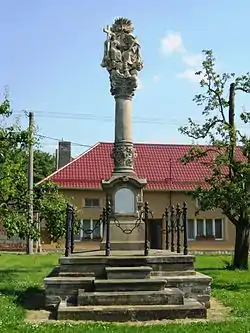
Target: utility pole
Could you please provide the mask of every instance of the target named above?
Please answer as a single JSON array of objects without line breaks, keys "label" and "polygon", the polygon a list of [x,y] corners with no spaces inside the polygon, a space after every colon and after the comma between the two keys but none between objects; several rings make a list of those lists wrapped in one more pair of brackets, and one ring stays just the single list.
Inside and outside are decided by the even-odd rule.
[{"label": "utility pole", "polygon": [[229,173],[230,179],[233,175],[233,164],[235,160],[236,148],[236,138],[235,119],[235,83],[231,83],[230,85],[229,94],[229,111],[228,118],[229,124],[230,148],[230,153],[229,158],[230,156],[230,162]]},{"label": "utility pole", "polygon": [[[34,141],[33,143],[34,131],[34,114],[33,112],[29,112],[29,131],[30,135],[29,140],[29,150],[28,171],[28,186],[29,206],[28,219],[28,223],[31,229],[33,226],[33,218],[34,220],[33,211],[33,161],[34,157],[33,150]],[[27,236],[26,253],[27,254],[33,254],[33,240],[28,237]]]}]

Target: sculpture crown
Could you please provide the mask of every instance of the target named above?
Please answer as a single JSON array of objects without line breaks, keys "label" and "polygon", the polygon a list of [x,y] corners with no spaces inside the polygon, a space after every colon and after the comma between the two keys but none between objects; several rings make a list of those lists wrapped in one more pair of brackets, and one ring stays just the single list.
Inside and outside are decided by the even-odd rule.
[{"label": "sculpture crown", "polygon": [[132,21],[126,18],[118,17],[120,18],[115,19],[115,20],[111,28],[111,29],[114,33],[121,32],[128,33],[132,33],[134,31],[134,27],[133,26]]}]

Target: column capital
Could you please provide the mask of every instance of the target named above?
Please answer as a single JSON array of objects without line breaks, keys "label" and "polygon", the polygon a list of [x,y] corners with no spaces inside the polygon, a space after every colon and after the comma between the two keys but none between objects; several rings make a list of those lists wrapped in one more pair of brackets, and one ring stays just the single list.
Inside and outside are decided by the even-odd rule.
[{"label": "column capital", "polygon": [[136,75],[132,76],[126,77],[118,72],[114,71],[113,70],[110,74],[110,89],[111,95],[115,97],[115,99],[120,98],[122,98],[132,100],[133,95],[134,97],[135,92],[138,87],[138,79]]}]

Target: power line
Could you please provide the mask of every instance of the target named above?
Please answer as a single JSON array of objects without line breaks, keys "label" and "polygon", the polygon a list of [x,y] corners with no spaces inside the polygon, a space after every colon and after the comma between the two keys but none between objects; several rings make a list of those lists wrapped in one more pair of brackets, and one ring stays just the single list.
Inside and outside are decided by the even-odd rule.
[{"label": "power line", "polygon": [[[43,135],[37,134],[35,135],[41,138],[53,140],[58,142],[60,141],[64,141],[61,139],[59,139],[52,137],[47,136]],[[93,146],[89,145],[77,143],[70,141],[72,145],[84,147],[89,148]]]},{"label": "power line", "polygon": [[[61,119],[83,119],[87,120],[106,121],[114,121],[114,117],[102,115],[97,115],[85,113],[67,113],[59,112],[39,111],[35,111],[36,117],[54,118]],[[169,123],[169,120],[166,119],[166,120],[158,118],[135,117],[134,117],[133,116],[133,120],[136,122],[153,123],[160,123],[164,124],[165,123]],[[14,114],[26,115],[27,111],[21,111],[16,110],[15,109]]]},{"label": "power line", "polygon": [[[110,122],[114,122],[114,117],[102,115],[98,115],[87,113],[68,113],[58,112],[42,111],[38,110],[34,112],[37,118],[54,118],[58,119],[79,120],[79,119],[86,120]],[[183,122],[178,119],[148,118],[150,117],[133,117],[133,123],[155,124],[172,126],[175,125],[181,126],[187,119],[183,120]],[[14,114],[23,116],[27,116],[27,111],[21,110],[16,110],[12,113]],[[237,126],[240,128],[245,128],[249,127],[249,124],[245,124]],[[198,120],[194,120],[195,122],[199,122]]]}]

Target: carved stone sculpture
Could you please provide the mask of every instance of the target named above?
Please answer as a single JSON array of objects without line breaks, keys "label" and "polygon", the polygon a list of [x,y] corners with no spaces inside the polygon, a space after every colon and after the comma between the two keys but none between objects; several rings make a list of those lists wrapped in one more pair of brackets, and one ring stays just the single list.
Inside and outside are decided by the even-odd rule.
[{"label": "carved stone sculpture", "polygon": [[102,30],[107,34],[107,39],[104,44],[104,54],[101,66],[106,68],[108,70],[110,77],[111,88],[110,90],[112,95],[116,97],[125,96],[132,97],[138,85],[138,73],[143,67],[143,63],[140,51],[140,45],[137,40],[137,38],[132,34],[134,29],[131,21],[125,18],[117,18],[111,27],[107,26],[108,27]]},{"label": "carved stone sculpture", "polygon": [[135,155],[135,150],[131,144],[124,145],[118,146],[114,146],[114,147],[112,151],[111,156],[114,161],[116,167],[118,168],[122,167],[123,168],[132,168]]}]

